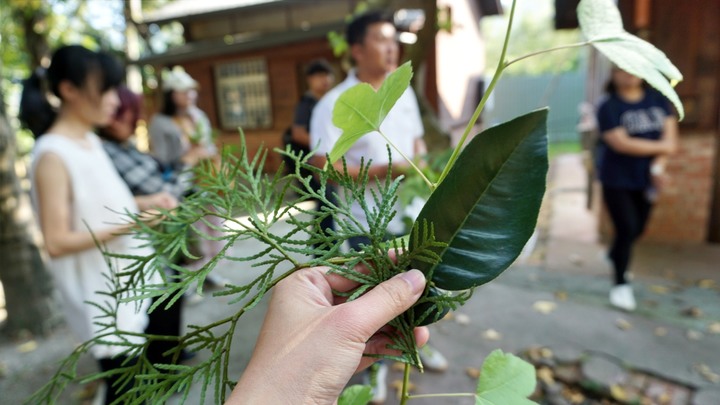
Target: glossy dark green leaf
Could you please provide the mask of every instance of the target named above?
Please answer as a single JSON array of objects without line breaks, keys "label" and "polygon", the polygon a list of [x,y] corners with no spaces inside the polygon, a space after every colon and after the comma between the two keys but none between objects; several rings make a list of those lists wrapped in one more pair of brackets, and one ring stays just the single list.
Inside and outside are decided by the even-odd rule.
[{"label": "glossy dark green leaf", "polygon": [[[546,127],[547,109],[541,109],[486,130],[470,141],[445,179],[432,194],[421,212],[417,221],[427,220],[433,224],[436,240],[448,243],[446,248],[436,249],[442,260],[435,265],[419,261],[412,263],[412,267],[422,270],[440,289],[455,291],[467,289],[489,282],[504,271],[517,257],[534,230],[542,198],[545,191],[546,176],[548,168]],[[411,237],[410,247],[415,246]]]}]

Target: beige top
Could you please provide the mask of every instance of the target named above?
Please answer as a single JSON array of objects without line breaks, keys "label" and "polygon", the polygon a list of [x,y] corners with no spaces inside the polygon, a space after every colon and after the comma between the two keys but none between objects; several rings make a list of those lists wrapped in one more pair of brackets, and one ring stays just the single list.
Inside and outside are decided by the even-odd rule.
[{"label": "beige top", "polygon": [[[33,170],[43,153],[53,153],[60,157],[68,172],[72,189],[71,228],[78,231],[90,229],[96,231],[109,228],[121,223],[123,211],[138,212],[138,208],[127,186],[119,176],[95,134],[88,133],[87,137],[92,147],[88,148],[62,135],[47,134],[40,137],[34,146]],[[112,271],[98,248],[92,248],[84,251],[56,258],[50,259],[49,268],[63,299],[63,307],[67,321],[76,336],[85,342],[104,329],[94,323],[98,321],[108,323],[108,319],[95,319],[104,315],[103,311],[87,302],[97,303],[104,307],[116,304],[102,291],[109,291],[108,278]],[[147,299],[136,303],[117,304],[117,330],[143,333],[147,324],[147,309],[151,301]],[[141,242],[128,235],[117,237],[105,243],[108,251],[144,256],[153,252],[146,247],[140,247]],[[93,346],[92,353],[97,358],[106,358],[122,352],[126,347],[105,344]],[[113,259],[113,270],[120,270],[129,265],[131,261]],[[33,202],[37,213],[37,199],[33,175]],[[121,342],[121,337],[111,336],[105,340],[112,342]],[[158,274],[148,281],[156,283],[161,281]],[[142,339],[136,337],[128,340],[142,344]]]}]

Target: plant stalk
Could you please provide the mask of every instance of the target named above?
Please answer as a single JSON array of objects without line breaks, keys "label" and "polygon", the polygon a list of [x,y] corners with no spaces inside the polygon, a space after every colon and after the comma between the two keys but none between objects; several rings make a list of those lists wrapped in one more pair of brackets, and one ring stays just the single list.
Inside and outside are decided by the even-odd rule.
[{"label": "plant stalk", "polygon": [[505,60],[515,12],[516,0],[513,0],[509,17],[508,26],[500,58],[498,62],[498,66],[491,82],[483,96],[468,124],[460,140],[456,146],[448,162],[440,176],[437,183],[439,185],[445,178],[453,166],[459,155],[468,137],[470,132],[477,121],[486,103],[496,84],[508,64]]},{"label": "plant stalk", "polygon": [[388,139],[382,131],[378,127],[378,133],[384,138],[386,142],[394,148],[411,166],[421,177],[429,187],[431,191],[434,191],[436,184],[430,181],[411,159],[410,159],[395,145]]},{"label": "plant stalk", "polygon": [[528,58],[545,53],[549,53],[554,51],[573,48],[582,47],[589,45],[596,41],[584,41],[578,43],[563,45],[547,49],[530,53],[519,57],[505,63],[503,68],[506,68],[515,63]]},{"label": "plant stalk", "polygon": [[474,397],[477,395],[474,393],[440,393],[436,394],[424,394],[414,395],[407,397],[410,399],[431,398],[446,397]]},{"label": "plant stalk", "polygon": [[400,405],[405,405],[410,397],[409,394],[409,383],[410,369],[411,365],[405,362],[404,369],[403,382],[400,400]]}]

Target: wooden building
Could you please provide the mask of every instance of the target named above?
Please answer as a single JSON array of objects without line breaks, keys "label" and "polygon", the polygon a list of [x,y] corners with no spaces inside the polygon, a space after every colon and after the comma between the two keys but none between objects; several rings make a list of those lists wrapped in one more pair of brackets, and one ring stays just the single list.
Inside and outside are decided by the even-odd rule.
[{"label": "wooden building", "polygon": [[[347,16],[351,15],[359,0],[325,0],[309,1],[273,0],[177,0],[144,17],[143,24],[163,24],[176,21],[183,25],[186,44],[169,50],[162,54],[140,59],[138,64],[154,66],[155,71],[180,65],[201,84],[197,105],[208,114],[213,126],[221,131],[219,143],[228,144],[237,143],[237,126],[243,127],[250,151],[256,150],[261,143],[270,148],[280,146],[280,134],[291,124],[295,105],[305,90],[305,81],[302,73],[307,63],[316,58],[324,58],[334,64],[338,83],[345,76],[340,61],[335,58],[327,38],[328,31],[343,33]],[[453,15],[453,31],[439,34],[426,54],[426,62],[417,74],[421,81],[420,89],[432,108],[438,113],[444,130],[450,132],[461,122],[467,122],[477,101],[478,86],[484,66],[484,48],[480,37],[479,22],[483,10],[492,13],[500,11],[495,0],[390,0],[390,10],[419,10],[429,4]],[[266,170],[274,170],[280,162],[278,155],[271,155],[267,163]],[[474,52],[450,52],[458,49],[474,49]]]}]

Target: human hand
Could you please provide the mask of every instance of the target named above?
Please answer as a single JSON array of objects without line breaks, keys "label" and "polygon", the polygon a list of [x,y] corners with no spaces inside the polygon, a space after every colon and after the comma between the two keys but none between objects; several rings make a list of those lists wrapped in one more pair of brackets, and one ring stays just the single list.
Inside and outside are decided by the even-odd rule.
[{"label": "human hand", "polygon": [[190,166],[196,166],[200,161],[211,158],[215,155],[205,147],[201,145],[193,144],[187,152],[183,156],[181,160],[186,164]]},{"label": "human hand", "polygon": [[[333,295],[332,291],[351,291],[358,284],[335,274],[327,274],[327,268],[317,267],[298,271],[276,286],[249,365],[226,404],[286,403],[291,404],[333,404],[353,374],[371,365],[376,359],[362,356],[365,354],[399,354],[387,348],[391,339],[385,334],[392,332],[385,324],[412,306],[422,294],[425,284],[425,277],[418,269],[402,273],[380,284],[360,298],[349,303]],[[415,328],[415,338],[418,345],[423,346],[429,337],[427,328]]]},{"label": "human hand", "polygon": [[149,195],[140,197],[136,197],[136,201],[140,210],[156,209],[160,209],[171,210],[178,206],[178,200],[174,196],[167,192],[160,192],[153,194]]}]

